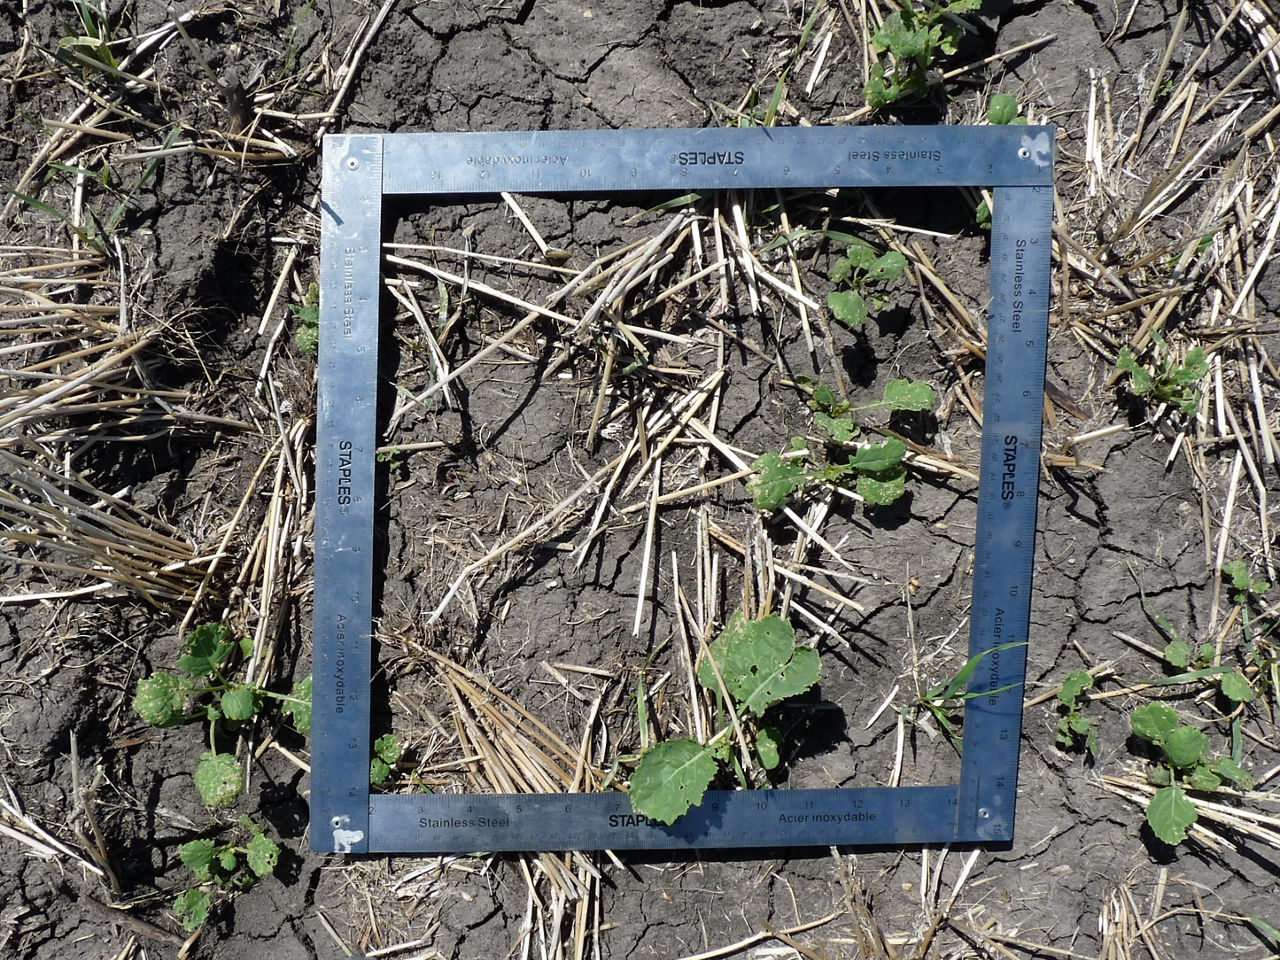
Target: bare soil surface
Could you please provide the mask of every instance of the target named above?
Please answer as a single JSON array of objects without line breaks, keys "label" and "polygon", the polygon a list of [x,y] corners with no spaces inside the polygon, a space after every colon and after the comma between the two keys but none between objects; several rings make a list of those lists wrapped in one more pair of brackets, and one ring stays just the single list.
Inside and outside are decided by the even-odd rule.
[{"label": "bare soil surface", "polygon": [[[1267,6],[986,2],[967,15],[957,51],[930,66],[931,97],[871,112],[862,98],[874,30],[891,6],[752,2],[206,2],[170,14],[154,2],[111,0],[99,14],[68,2],[29,0],[0,8],[0,176],[6,184],[1,298],[0,495],[0,833],[0,957],[409,957],[1271,957],[1280,952],[1277,652],[1266,591],[1238,602],[1224,564],[1241,559],[1256,579],[1274,581],[1270,519],[1277,484],[1276,181],[1277,15]],[[297,337],[318,267],[319,136],[324,133],[710,126],[745,122],[979,124],[994,93],[1014,94],[1024,117],[1058,126],[1058,177],[1045,433],[1016,838],[1006,849],[812,850],[665,858],[617,855],[340,858],[307,851],[307,743],[273,704],[221,743],[248,771],[248,787],[231,808],[207,809],[192,783],[209,727],[149,728],[132,708],[137,681],[174,665],[190,627],[218,620],[249,641],[244,675],[278,695],[309,674],[316,356]],[[988,242],[974,191],[942,189],[712,195],[672,208],[669,196],[388,205],[380,397],[376,734],[393,732],[405,749],[385,790],[471,791],[499,784],[483,738],[502,739],[496,693],[555,733],[579,760],[575,783],[624,785],[647,738],[695,734],[708,707],[691,688],[689,661],[734,610],[784,613],[823,660],[821,683],[777,714],[787,739],[774,785],[798,787],[941,783],[958,771],[958,751],[916,701],[964,665],[981,426]],[[754,507],[742,464],[816,434],[803,377],[824,381],[855,407],[874,404],[894,378],[929,382],[938,398],[927,413],[856,413],[865,440],[898,435],[910,448],[905,496],[883,508],[817,484],[791,503],[808,528]],[[1195,792],[1200,821],[1183,844],[1164,844],[1143,819],[1155,755],[1130,734],[1133,709],[1158,699],[1251,774],[1252,789]],[[197,837],[229,838],[246,814],[282,847],[273,873],[245,890],[213,890],[210,919],[193,933],[174,917],[173,898],[198,884],[177,849]],[[827,270],[845,251],[835,232],[901,251],[910,265],[856,331],[831,317]],[[603,272],[673,224],[664,261],[627,298],[628,316],[574,327],[547,315],[510,334],[531,302],[582,319],[602,288],[555,299],[568,280]],[[1114,364],[1126,345],[1149,367],[1202,347],[1209,371],[1177,404],[1142,396]],[[1084,668],[1095,677],[1082,709],[1097,735],[1092,754],[1058,741],[1063,678]],[[1174,635],[1211,649],[1187,681],[1162,653]],[[813,307],[752,278],[737,236],[758,266],[814,302]],[[1216,685],[1225,670],[1246,678],[1252,698],[1234,703]],[[440,390],[433,384],[494,343],[500,344]],[[83,40],[104,13],[113,46]]]}]

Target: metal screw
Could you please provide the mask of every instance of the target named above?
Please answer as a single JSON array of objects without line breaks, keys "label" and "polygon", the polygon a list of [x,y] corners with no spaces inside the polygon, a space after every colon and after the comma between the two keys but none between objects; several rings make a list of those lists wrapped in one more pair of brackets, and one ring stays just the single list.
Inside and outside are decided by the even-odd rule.
[{"label": "metal screw", "polygon": [[359,160],[354,157],[348,158],[348,159],[346,164],[349,170],[355,171],[359,168],[360,164]]},{"label": "metal screw", "polygon": [[1018,149],[1018,157],[1021,159],[1028,159],[1030,156],[1030,152],[1026,147]]},{"label": "metal screw", "polygon": [[991,817],[991,813],[990,809],[983,807],[978,810],[978,815],[980,819],[988,819]]}]

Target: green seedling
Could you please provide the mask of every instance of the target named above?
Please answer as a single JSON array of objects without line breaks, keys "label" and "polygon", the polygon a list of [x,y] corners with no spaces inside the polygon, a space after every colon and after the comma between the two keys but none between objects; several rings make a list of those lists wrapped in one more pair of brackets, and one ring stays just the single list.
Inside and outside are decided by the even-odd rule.
[{"label": "green seedling", "polygon": [[294,335],[294,342],[300,352],[314,357],[318,351],[319,329],[319,285],[312,281],[301,304],[288,304],[287,309],[299,320],[299,325]]},{"label": "green seedling", "polygon": [[77,13],[79,35],[61,38],[58,45],[59,52],[71,51],[99,63],[113,71],[117,70],[118,66],[110,47],[110,22],[102,7],[90,0],[69,0]]},{"label": "green seedling", "polygon": [[931,715],[949,741],[954,744],[961,740],[954,727],[957,713],[967,700],[980,696],[993,696],[1012,690],[1016,685],[1009,685],[979,693],[961,692],[986,656],[1013,648],[1026,646],[1026,642],[1012,642],[997,646],[969,658],[956,674],[946,681],[928,689],[918,700],[901,708],[902,714],[927,712]]},{"label": "green seedling", "polygon": [[1221,665],[1213,666],[1214,648],[1210,643],[1202,643],[1195,649],[1177,634],[1164,618],[1156,613],[1155,618],[1162,631],[1171,637],[1161,653],[1167,665],[1182,672],[1166,678],[1163,682],[1186,682],[1199,679],[1217,680],[1220,692],[1234,705],[1247,702],[1253,698],[1253,689],[1247,678],[1238,670]]},{"label": "green seedling", "polygon": [[1020,116],[1018,104],[1016,98],[1008,94],[995,94],[992,98],[986,114],[988,121],[994,125],[1027,125],[1027,117]]},{"label": "green seedling", "polygon": [[[739,611],[731,616],[717,639],[711,643],[696,672],[698,682],[713,693],[722,707],[726,693],[739,723],[754,747],[755,759],[764,770],[774,770],[781,763],[781,732],[766,720],[766,714],[777,705],[810,689],[820,678],[820,663],[817,651],[797,643],[795,632],[789,622],[773,613],[759,620],[748,620]],[[662,741],[645,748],[631,779],[629,794],[634,811],[667,825],[701,802],[712,781],[733,762],[728,739],[734,728],[727,723],[703,745],[687,737]]]},{"label": "green seedling", "polygon": [[375,740],[373,748],[373,755],[370,766],[370,785],[375,786],[383,786],[390,777],[395,764],[400,760],[403,751],[401,746],[394,734],[386,734]]},{"label": "green seedling", "polygon": [[1093,678],[1085,669],[1068,674],[1056,696],[1065,713],[1059,720],[1056,740],[1058,745],[1064,749],[1083,749],[1088,756],[1095,756],[1097,748],[1097,735],[1091,719],[1084,717],[1081,711],[1081,700],[1086,690],[1093,687]]},{"label": "green seedling", "polygon": [[1237,559],[1223,566],[1222,573],[1231,583],[1234,589],[1233,602],[1242,606],[1247,604],[1249,600],[1261,598],[1271,587],[1270,582],[1262,579],[1253,580],[1248,567],[1244,560]]},{"label": "green seedling", "polygon": [[133,707],[140,717],[153,727],[166,728],[196,721],[208,722],[210,751],[204,753],[192,776],[202,800],[209,806],[227,806],[234,802],[244,787],[239,764],[231,754],[218,752],[219,731],[237,727],[255,718],[268,698],[282,702],[299,732],[306,734],[310,731],[311,678],[298,682],[288,697],[234,678],[234,672],[253,651],[250,638],[235,639],[223,624],[205,624],[190,632],[184,644],[184,652],[176,661],[178,672],[159,672],[138,681]]},{"label": "green seedling", "polygon": [[1158,788],[1147,806],[1146,819],[1155,835],[1168,845],[1176,845],[1186,839],[1187,829],[1197,821],[1197,812],[1186,791],[1214,792],[1226,785],[1239,789],[1250,789],[1254,780],[1230,755],[1211,758],[1208,738],[1200,729],[1181,723],[1174,709],[1157,702],[1138,708],[1131,716],[1131,731],[1136,738],[1151,745],[1157,752],[1158,764],[1148,771],[1148,780]]},{"label": "green seedling", "polygon": [[878,109],[904,99],[927,98],[935,82],[931,75],[937,57],[953,55],[965,28],[956,15],[976,10],[982,0],[953,0],[947,3],[926,2],[924,9],[917,10],[910,0],[902,0],[900,8],[888,16],[872,38],[873,49],[878,55],[889,54],[888,70],[882,62],[874,64],[863,92],[868,106]]},{"label": "green seedling", "polygon": [[856,491],[869,506],[881,506],[893,503],[905,492],[905,444],[895,437],[872,443],[861,443],[856,439],[862,431],[850,414],[877,409],[920,412],[929,409],[936,399],[933,389],[925,383],[903,379],[886,384],[881,400],[856,407],[839,400],[829,386],[806,377],[799,377],[796,383],[811,392],[810,406],[816,427],[824,434],[821,444],[825,454],[825,462],[819,464],[810,448],[814,446],[801,437],[792,437],[792,451],[786,454],[766,452],[751,464],[757,475],[747,484],[755,508],[766,511],[778,509],[810,483],[837,485],[853,480]]},{"label": "green seedling", "polygon": [[882,288],[892,280],[902,275],[908,263],[900,252],[892,250],[882,253],[866,242],[855,238],[848,244],[846,256],[834,263],[827,275],[838,288],[828,293],[828,305],[837,319],[854,329],[862,328],[871,309],[880,309],[886,300]]},{"label": "green seedling", "polygon": [[1208,364],[1202,348],[1198,346],[1189,349],[1181,363],[1177,362],[1164,338],[1158,332],[1152,334],[1155,344],[1150,367],[1141,365],[1128,347],[1121,348],[1116,363],[1117,370],[1127,373],[1130,377],[1129,388],[1136,396],[1148,398],[1159,404],[1171,404],[1187,416],[1193,416],[1200,401],[1200,394],[1196,384],[1208,373]]},{"label": "green seedling", "polygon": [[184,928],[190,931],[200,927],[207,919],[212,903],[209,891],[219,889],[233,891],[246,889],[273,872],[278,862],[280,847],[265,834],[264,828],[247,817],[241,817],[239,842],[218,843],[204,837],[179,846],[179,857],[195,876],[198,886],[189,888],[174,900],[174,911]]}]

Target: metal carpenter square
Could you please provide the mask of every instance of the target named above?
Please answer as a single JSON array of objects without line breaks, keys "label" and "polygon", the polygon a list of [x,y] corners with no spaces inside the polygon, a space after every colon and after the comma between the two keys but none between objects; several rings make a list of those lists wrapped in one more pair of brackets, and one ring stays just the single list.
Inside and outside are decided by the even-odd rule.
[{"label": "metal carpenter square", "polygon": [[[649,849],[1008,841],[1012,837],[1033,562],[1049,285],[1052,202],[1052,127],[936,127],[653,130],[332,136],[325,139],[322,227],[311,843],[313,849],[341,852],[463,852],[479,850]],[[376,370],[381,202],[385,195],[438,196],[511,192],[573,194],[630,191],[952,185],[995,187],[986,382],[969,655],[983,658],[969,685],[959,783],[935,787],[709,792],[702,804],[668,827],[635,814],[624,794],[514,795],[372,795],[368,791],[369,707]]]}]

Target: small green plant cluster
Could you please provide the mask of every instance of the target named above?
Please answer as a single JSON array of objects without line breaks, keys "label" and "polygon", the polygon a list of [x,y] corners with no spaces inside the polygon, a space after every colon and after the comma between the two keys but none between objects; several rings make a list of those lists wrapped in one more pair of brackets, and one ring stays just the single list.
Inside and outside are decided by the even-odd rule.
[{"label": "small green plant cluster", "polygon": [[390,777],[395,764],[400,760],[403,751],[398,739],[392,734],[385,734],[375,740],[370,768],[370,782],[372,786],[383,786]]},{"label": "small green plant cluster", "polygon": [[1245,560],[1237,559],[1223,566],[1222,572],[1230,581],[1235,591],[1233,595],[1233,602],[1243,606],[1253,599],[1261,598],[1271,587],[1271,582],[1260,579],[1256,580],[1252,578]]},{"label": "small green plant cluster", "polygon": [[838,287],[828,294],[828,305],[835,317],[853,329],[861,328],[869,314],[868,297],[872,308],[878,309],[884,305],[885,298],[881,288],[890,281],[902,275],[907,265],[906,259],[900,252],[893,250],[881,253],[868,243],[855,238],[848,245],[846,255],[835,263],[828,272],[828,278]]},{"label": "small green plant cluster", "polygon": [[1013,690],[1015,685],[1008,685],[980,693],[964,691],[965,687],[982,661],[990,655],[1027,645],[1025,641],[1002,644],[977,654],[967,660],[951,678],[926,690],[915,702],[903,706],[900,711],[904,717],[912,713],[926,712],[931,715],[947,739],[954,745],[960,739],[954,727],[959,709],[970,699],[1001,694]]},{"label": "small green plant cluster", "polygon": [[108,17],[103,7],[89,0],[69,0],[75,9],[78,21],[77,28],[80,32],[76,35],[64,37],[58,42],[58,52],[73,51],[114,71],[117,69],[117,62],[111,50],[111,29]]},{"label": "small green plant cluster", "polygon": [[1198,382],[1208,373],[1208,365],[1203,349],[1198,346],[1190,348],[1181,362],[1177,361],[1167,343],[1159,333],[1155,331],[1152,338],[1156,342],[1150,367],[1141,365],[1129,347],[1121,348],[1116,363],[1117,370],[1129,374],[1129,389],[1137,396],[1147,398],[1159,404],[1171,404],[1187,416],[1193,415],[1200,401]]},{"label": "small green plant cluster", "polygon": [[[193,722],[207,722],[210,750],[203,754],[193,773],[193,782],[203,802],[210,807],[229,807],[245,789],[241,768],[232,752],[219,751],[219,741],[257,716],[268,699],[278,700],[298,733],[310,733],[312,692],[310,676],[296,683],[288,697],[235,678],[236,671],[253,650],[249,638],[235,639],[223,624],[204,624],[188,634],[174,672],[161,671],[138,681],[133,708],[146,723],[162,729]],[[220,844],[208,839],[197,839],[180,847],[180,859],[195,872],[197,884],[176,898],[173,908],[187,929],[194,929],[206,921],[211,903],[208,888],[243,889],[273,869],[280,850],[258,825],[243,816],[240,821],[245,842]]]},{"label": "small green plant cluster", "polygon": [[301,304],[287,304],[288,310],[298,319],[299,325],[293,337],[299,351],[313,357],[318,353],[319,330],[319,288],[317,283],[312,281]]},{"label": "small green plant cluster", "polygon": [[[239,820],[239,844],[232,842],[219,843],[207,838],[193,840],[179,847],[179,858],[194,874],[199,884],[230,890],[246,889],[275,870],[279,857],[280,849],[265,833],[262,827],[243,815]],[[207,919],[211,904],[209,892],[200,885],[188,889],[175,900],[174,910],[185,929],[192,930],[202,925]]]},{"label": "small green plant cluster", "polygon": [[802,376],[797,384],[811,391],[810,407],[813,412],[815,426],[824,434],[825,463],[818,463],[810,452],[810,444],[802,437],[792,437],[792,451],[785,455],[770,451],[757,458],[751,465],[757,474],[747,485],[755,508],[766,511],[778,509],[809,483],[839,484],[855,478],[857,492],[866,503],[875,506],[892,504],[905,492],[906,468],[902,462],[907,449],[902,441],[892,437],[879,443],[859,444],[856,439],[861,430],[849,414],[874,409],[917,412],[929,409],[935,401],[934,390],[925,383],[903,379],[895,380],[886,385],[881,401],[856,407],[838,399],[829,386]]},{"label": "small green plant cluster", "polygon": [[953,55],[963,30],[956,15],[978,9],[982,0],[952,0],[943,4],[925,0],[925,8],[917,10],[911,0],[902,0],[900,8],[885,19],[882,26],[872,37],[872,46],[877,54],[889,54],[891,62],[888,71],[881,62],[874,65],[864,89],[864,96],[869,107],[878,109],[903,99],[928,97],[931,86],[930,73],[937,57]]},{"label": "small green plant cluster", "polygon": [[[797,644],[795,632],[789,622],[773,613],[758,620],[748,620],[740,611],[731,616],[695,672],[699,683],[713,693],[723,714],[725,693],[762,769],[773,770],[780,764],[781,731],[767,717],[772,707],[811,688],[820,677],[820,661],[816,650]],[[687,737],[663,741],[645,749],[631,778],[629,795],[635,812],[669,825],[693,806],[700,804],[713,779],[735,761],[729,745],[734,726],[725,722],[718,733],[703,744]]]},{"label": "small green plant cluster", "polygon": [[1156,702],[1138,708],[1131,716],[1131,730],[1136,738],[1154,747],[1159,763],[1148,772],[1148,781],[1159,787],[1147,805],[1146,818],[1154,834],[1165,843],[1175,845],[1186,839],[1188,828],[1196,822],[1198,816],[1194,805],[1187,796],[1187,790],[1210,792],[1218,790],[1225,784],[1240,789],[1249,789],[1254,780],[1231,756],[1210,757],[1209,740],[1205,733],[1195,727],[1181,723],[1176,712],[1165,704]]},{"label": "small green plant cluster", "polygon": [[1081,670],[1068,674],[1056,696],[1065,711],[1058,724],[1056,742],[1062,749],[1083,749],[1085,753],[1091,756],[1097,752],[1097,735],[1091,719],[1084,716],[1081,710],[1081,699],[1087,690],[1093,687],[1094,680],[1087,670]]}]

